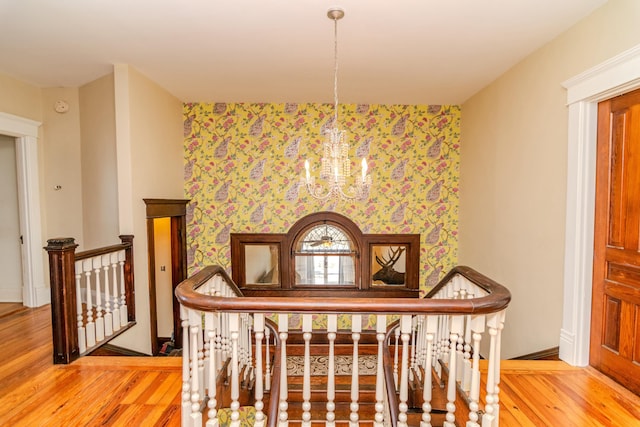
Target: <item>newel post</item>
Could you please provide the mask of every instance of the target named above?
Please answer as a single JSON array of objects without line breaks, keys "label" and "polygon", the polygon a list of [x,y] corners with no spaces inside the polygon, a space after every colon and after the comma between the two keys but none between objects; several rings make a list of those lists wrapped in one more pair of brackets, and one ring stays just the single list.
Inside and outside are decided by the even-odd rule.
[{"label": "newel post", "polygon": [[133,235],[120,235],[121,243],[130,245],[125,250],[125,263],[124,267],[125,293],[126,303],[128,311],[127,318],[129,322],[135,322],[135,298],[133,262]]},{"label": "newel post", "polygon": [[48,245],[44,249],[48,251],[50,276],[53,347],[53,364],[68,364],[79,357],[78,337],[76,313],[75,270],[75,250],[78,246],[72,238],[57,238],[47,240]]}]

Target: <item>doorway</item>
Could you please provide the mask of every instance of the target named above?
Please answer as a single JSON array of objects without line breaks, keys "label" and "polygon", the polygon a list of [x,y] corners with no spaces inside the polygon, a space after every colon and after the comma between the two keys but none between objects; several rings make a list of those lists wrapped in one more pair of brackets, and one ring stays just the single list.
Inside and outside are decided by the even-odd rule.
[{"label": "doorway", "polygon": [[182,331],[180,315],[180,308],[174,293],[176,286],[187,277],[186,230],[186,204],[190,201],[183,199],[144,199],[146,207],[149,272],[149,294],[150,316],[151,349],[153,355],[164,354],[168,354],[168,348],[163,345],[167,344],[171,348],[182,348]]},{"label": "doorway", "polygon": [[599,103],[598,108],[598,121],[595,208],[594,250],[591,325],[590,364],[636,393],[640,395],[640,89]]},{"label": "doorway", "polygon": [[12,137],[15,142],[15,164],[16,168],[20,232],[21,240],[22,294],[22,304],[28,307],[38,307],[49,303],[51,296],[49,287],[45,281],[44,272],[42,226],[41,219],[38,159],[38,131],[40,123],[24,118],[0,112],[0,134]]},{"label": "doorway", "polygon": [[18,195],[15,139],[5,135],[0,135],[0,182],[3,182],[0,186],[0,227],[0,269],[4,278],[0,282],[0,302],[13,302],[22,303],[22,288],[23,284],[22,271],[21,240]]}]

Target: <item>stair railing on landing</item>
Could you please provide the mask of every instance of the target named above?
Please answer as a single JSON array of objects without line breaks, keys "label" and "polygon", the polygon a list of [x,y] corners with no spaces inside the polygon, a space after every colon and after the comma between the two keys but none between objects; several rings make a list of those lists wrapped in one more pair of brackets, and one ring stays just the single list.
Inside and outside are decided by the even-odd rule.
[{"label": "stair railing on landing", "polygon": [[48,239],[48,244],[44,249],[48,251],[50,276],[53,344],[53,363],[58,364],[67,364],[105,344],[135,324],[133,261],[133,236],[122,235],[120,244],[76,253],[77,245],[73,238]]},{"label": "stair railing on landing", "polygon": [[[504,312],[511,298],[507,289],[467,267],[456,267],[423,299],[244,297],[221,267],[207,267],[177,287],[176,295],[180,303],[184,331],[182,425],[200,427],[205,419],[207,426],[240,426],[241,406],[254,405],[253,426],[287,427],[290,423],[307,427],[322,418],[327,426],[336,426],[339,421],[349,426],[370,425],[377,427],[418,425],[425,427],[432,425],[432,384],[447,383],[444,427],[451,427],[462,422],[468,427],[497,427],[499,410],[500,335],[504,321]],[[359,387],[358,343],[363,329],[372,330],[376,335],[377,351],[375,374],[375,403],[369,412],[363,410]],[[345,409],[336,399],[334,351],[337,333],[350,331],[353,354],[350,388],[350,402]],[[321,335],[327,343],[326,389],[325,408],[321,412],[311,398],[311,368],[310,345],[313,335]],[[287,338],[294,329],[302,332],[304,351],[302,396],[300,405],[290,405],[289,395],[291,376],[287,369]],[[218,405],[216,389],[219,361],[230,357],[230,403],[228,408]],[[280,355],[273,355],[262,346],[267,315],[277,317]],[[399,327],[393,357],[389,345],[388,325],[397,319]],[[480,366],[480,342],[485,331],[489,334],[486,368]],[[250,396],[242,396],[240,384],[254,381],[255,386]],[[481,375],[486,386],[486,398],[480,398]],[[467,397],[462,405],[458,401],[458,387]],[[271,381],[279,390],[267,390],[263,385]],[[262,368],[273,357],[273,370]],[[271,410],[264,412],[268,400]],[[418,407],[419,414],[409,410]],[[209,410],[203,414],[204,405]]]}]

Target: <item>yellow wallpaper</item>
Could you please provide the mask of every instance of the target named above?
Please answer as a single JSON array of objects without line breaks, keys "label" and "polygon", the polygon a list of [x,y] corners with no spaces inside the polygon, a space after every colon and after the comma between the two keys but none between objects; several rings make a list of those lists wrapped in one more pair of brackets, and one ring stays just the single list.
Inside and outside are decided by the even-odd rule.
[{"label": "yellow wallpaper", "polygon": [[359,157],[366,157],[373,182],[369,198],[364,201],[319,201],[309,196],[301,183],[305,158],[310,160],[313,175],[317,177],[324,129],[332,127],[334,106],[326,104],[298,104],[190,103],[184,105],[185,197],[191,199],[187,212],[189,273],[193,273],[206,265],[218,264],[230,271],[230,232],[284,233],[302,216],[319,211],[335,211],[352,219],[364,233],[421,233],[420,288],[425,291],[457,263],[460,110],[459,106],[419,105],[340,105],[338,120],[341,128],[348,131],[354,175],[360,172]]}]

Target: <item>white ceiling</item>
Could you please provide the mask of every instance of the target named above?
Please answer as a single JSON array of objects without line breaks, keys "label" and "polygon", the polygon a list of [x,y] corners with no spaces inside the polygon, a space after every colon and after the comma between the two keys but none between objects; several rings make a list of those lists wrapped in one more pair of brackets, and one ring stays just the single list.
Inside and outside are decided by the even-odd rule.
[{"label": "white ceiling", "polygon": [[346,12],[338,27],[340,103],[428,104],[460,104],[529,54],[555,37],[608,0],[179,0],[0,0],[0,72],[41,87],[78,87],[112,71],[112,64],[128,63],[184,101],[265,102],[333,102],[333,22],[325,14],[331,6],[341,6]]}]

